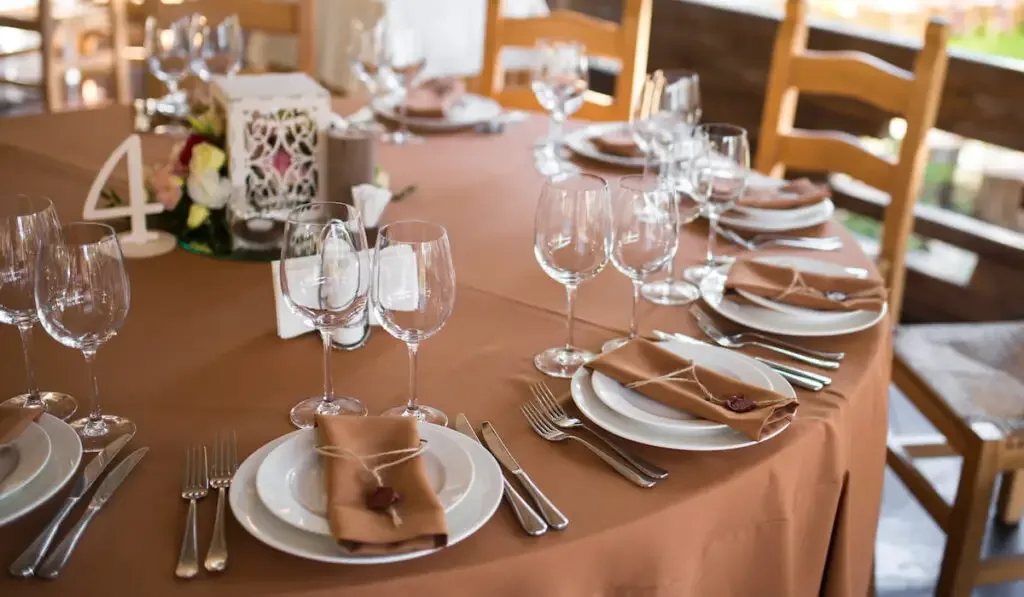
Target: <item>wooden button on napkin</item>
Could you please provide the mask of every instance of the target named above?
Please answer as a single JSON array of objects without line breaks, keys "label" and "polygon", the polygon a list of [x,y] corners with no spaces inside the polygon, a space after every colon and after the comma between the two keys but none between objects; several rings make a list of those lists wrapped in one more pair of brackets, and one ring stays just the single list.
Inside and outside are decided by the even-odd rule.
[{"label": "wooden button on napkin", "polygon": [[743,258],[735,261],[731,267],[725,283],[727,289],[740,290],[772,300],[806,308],[829,311],[850,311],[861,310],[880,311],[887,300],[887,292],[882,281],[877,279],[863,279],[850,276],[835,276],[798,271],[793,268],[765,263]]},{"label": "wooden button on napkin", "polygon": [[410,91],[405,101],[405,108],[408,116],[423,118],[445,118],[447,111],[460,100],[465,93],[465,85],[460,79],[449,77],[427,80]]},{"label": "wooden button on napkin", "polygon": [[631,132],[628,130],[621,129],[613,132],[591,138],[591,141],[597,149],[603,153],[625,157],[643,157],[644,153],[636,143]]},{"label": "wooden button on napkin", "polygon": [[38,408],[30,408],[0,407],[0,445],[9,443],[17,439],[32,422],[38,420],[45,410]]},{"label": "wooden button on napkin", "polygon": [[819,185],[805,178],[801,178],[790,182],[777,189],[761,188],[747,189],[742,197],[736,204],[742,207],[785,210],[797,208],[816,204],[831,196],[830,188],[826,185]]},{"label": "wooden button on napkin", "polygon": [[[448,535],[444,510],[430,484],[421,455],[380,470],[382,486],[395,490],[400,498],[392,505],[401,524],[388,513],[378,508],[371,509],[368,498],[377,492],[378,485],[357,458],[322,455],[328,506],[327,517],[333,535],[344,552],[354,554],[394,554],[441,547],[447,544]],[[417,422],[410,418],[390,417],[316,416],[319,446],[330,446],[335,453],[346,452],[359,457],[412,450],[420,446]]]},{"label": "wooden button on napkin", "polygon": [[607,375],[619,383],[663,404],[701,418],[725,424],[755,440],[759,440],[788,423],[792,418],[798,405],[797,401],[767,389],[757,387],[701,367],[646,340],[638,338],[588,363],[585,367]]}]

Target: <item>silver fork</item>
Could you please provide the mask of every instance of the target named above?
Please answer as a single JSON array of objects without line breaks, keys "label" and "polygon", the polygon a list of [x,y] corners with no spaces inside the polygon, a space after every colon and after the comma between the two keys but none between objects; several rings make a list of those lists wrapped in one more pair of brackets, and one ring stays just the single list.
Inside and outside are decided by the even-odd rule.
[{"label": "silver fork", "polygon": [[825,237],[798,237],[779,235],[757,235],[749,239],[745,238],[733,230],[722,226],[717,226],[716,231],[729,241],[751,251],[773,246],[782,246],[824,251],[834,251],[840,249],[843,245],[842,240],[837,236]]},{"label": "silver fork", "polygon": [[[811,349],[797,345],[753,331],[746,331],[733,334],[727,336],[736,341],[742,342],[751,340],[751,339],[773,344],[780,347],[803,353],[807,355],[827,360],[842,361],[845,357],[845,352],[834,352]],[[710,317],[702,310],[695,306],[691,310],[694,317],[710,321]]]},{"label": "silver fork", "polygon": [[186,450],[186,463],[183,481],[182,498],[189,501],[188,515],[175,575],[181,578],[192,578],[199,572],[198,559],[196,509],[196,501],[205,497],[208,493],[207,455],[205,446],[193,445]]},{"label": "silver fork", "polygon": [[225,493],[230,486],[238,465],[235,432],[220,434],[214,448],[213,463],[210,476],[210,487],[218,491],[217,511],[213,535],[204,564],[206,570],[212,572],[223,571],[226,567],[228,556],[225,533],[224,512]]},{"label": "silver fork", "polygon": [[558,402],[554,394],[543,381],[531,385],[531,391],[534,395],[537,406],[546,419],[556,426],[562,429],[583,428],[603,442],[606,446],[614,451],[626,461],[643,474],[653,479],[660,480],[668,477],[668,472],[661,468],[629,452],[616,444],[579,419],[569,415]]},{"label": "silver fork", "polygon": [[521,405],[521,410],[534,432],[545,440],[554,442],[563,441],[570,439],[581,443],[596,455],[612,467],[624,477],[641,487],[651,487],[655,485],[654,481],[641,475],[618,460],[613,456],[587,441],[577,436],[560,430],[547,421],[543,415],[533,403],[528,402]]},{"label": "silver fork", "polygon": [[825,359],[809,355],[810,351],[790,345],[788,348],[780,345],[782,343],[775,341],[768,342],[757,339],[750,340],[742,338],[740,334],[733,336],[727,335],[718,328],[710,317],[695,304],[690,310],[702,331],[713,341],[720,346],[731,349],[742,348],[748,346],[758,346],[785,356],[799,362],[830,370],[838,369],[840,365],[837,360]]}]

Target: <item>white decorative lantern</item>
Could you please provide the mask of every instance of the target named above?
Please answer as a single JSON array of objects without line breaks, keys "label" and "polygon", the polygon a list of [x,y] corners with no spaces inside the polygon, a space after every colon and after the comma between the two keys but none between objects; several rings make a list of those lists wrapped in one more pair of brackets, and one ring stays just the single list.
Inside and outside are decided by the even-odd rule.
[{"label": "white decorative lantern", "polygon": [[247,209],[257,214],[280,212],[320,198],[325,187],[326,139],[325,135],[332,116],[329,92],[305,73],[221,76],[213,77],[213,94],[216,108],[225,121],[230,180],[234,189],[243,190]]}]

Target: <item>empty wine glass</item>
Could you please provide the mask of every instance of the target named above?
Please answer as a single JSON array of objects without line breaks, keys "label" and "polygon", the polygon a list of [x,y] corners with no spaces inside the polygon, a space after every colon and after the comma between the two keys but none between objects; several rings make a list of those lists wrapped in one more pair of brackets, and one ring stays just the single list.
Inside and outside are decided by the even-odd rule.
[{"label": "empty wine glass", "polygon": [[352,70],[370,93],[372,98],[389,89],[386,73],[386,59],[387,55],[385,43],[384,20],[380,19],[374,22],[367,22],[356,19],[351,22],[350,41],[348,55]]},{"label": "empty wine glass", "polygon": [[709,222],[709,232],[705,264],[685,269],[684,278],[697,283],[716,269],[717,264],[714,255],[714,247],[719,216],[733,207],[745,191],[747,175],[749,170],[749,144],[746,130],[737,126],[726,124],[707,124],[699,127],[694,134],[702,141],[703,151],[690,165],[690,185],[693,198],[702,204],[703,212]]},{"label": "empty wine glass", "polygon": [[124,417],[101,413],[95,363],[98,349],[117,334],[128,313],[130,301],[130,287],[121,249],[114,229],[104,224],[80,222],[66,225],[61,228],[59,240],[44,246],[40,249],[35,287],[37,310],[42,325],[49,335],[65,346],[81,350],[88,368],[91,410],[88,415],[71,423],[78,433],[86,452],[100,451],[111,441],[124,434],[135,435],[135,423]]},{"label": "empty wine glass", "polygon": [[437,333],[445,324],[453,312],[456,290],[455,273],[447,231],[443,226],[428,222],[411,220],[396,222],[382,227],[378,233],[374,265],[371,303],[375,314],[387,332],[406,343],[409,355],[409,396],[406,404],[383,412],[383,416],[406,416],[443,426],[447,424],[447,416],[439,409],[419,404],[416,383],[418,344]]},{"label": "empty wine glass", "polygon": [[678,147],[680,142],[691,137],[693,129],[699,123],[702,112],[700,103],[699,80],[697,73],[685,70],[658,70],[654,76],[659,82],[644,90],[640,99],[634,104],[631,129],[635,141],[647,157],[644,174],[652,158],[656,161],[659,173],[663,178],[668,172],[666,166],[670,162],[673,149]]},{"label": "empty wine glass", "polygon": [[337,396],[334,392],[330,361],[332,332],[359,323],[365,315],[369,281],[369,259],[360,211],[346,204],[329,202],[314,202],[294,208],[287,216],[279,266],[281,292],[289,308],[320,333],[323,345],[323,395],[305,398],[290,410],[290,420],[296,426],[302,428],[314,427],[316,414],[330,415],[341,414],[366,415],[366,407],[356,398]]},{"label": "empty wine glass", "polygon": [[426,66],[426,55],[418,33],[412,28],[396,22],[390,22],[385,25],[385,61],[387,65],[387,74],[396,85],[402,89],[402,95],[395,100],[401,103],[397,104],[398,112],[399,130],[385,136],[383,141],[393,144],[405,144],[422,142],[423,138],[409,131],[406,104],[406,100]]},{"label": "empty wine glass", "polygon": [[16,326],[20,332],[26,373],[26,393],[4,401],[3,406],[41,408],[61,419],[69,418],[77,409],[77,403],[70,395],[56,392],[39,392],[31,359],[32,333],[38,318],[35,300],[34,287],[38,256],[41,247],[53,243],[59,236],[60,227],[52,202],[46,198],[18,195],[0,198],[0,322]]},{"label": "empty wine glass", "polygon": [[531,87],[540,105],[551,113],[549,136],[538,141],[537,165],[542,174],[549,176],[561,172],[578,171],[575,167],[561,158],[560,149],[563,125],[568,116],[579,110],[583,105],[585,93],[589,85],[589,66],[585,48],[582,44],[571,41],[539,40],[534,47],[535,61],[531,74]]},{"label": "empty wine glass", "polygon": [[643,282],[647,276],[660,270],[674,257],[678,244],[679,233],[678,208],[671,192],[663,186],[657,177],[648,175],[625,176],[620,180],[618,192],[613,193],[611,203],[611,260],[614,267],[629,278],[633,284],[632,311],[628,335],[624,338],[617,338],[606,342],[602,349],[606,352],[614,349],[637,337],[637,307]]},{"label": "empty wine glass", "polygon": [[232,76],[241,70],[244,48],[244,40],[241,26],[237,15],[231,15],[218,24],[211,26],[205,17],[199,16],[193,19],[193,41],[195,45],[191,63],[191,68],[202,81],[209,82],[213,75]]},{"label": "empty wine glass", "polygon": [[[188,116],[188,104],[185,92],[179,89],[180,82],[189,72],[192,67],[194,49],[193,30],[198,14],[178,19],[166,25],[160,24],[155,17],[148,17],[145,22],[144,44],[149,68],[153,76],[165,84],[169,94],[153,101],[156,112],[172,118],[182,119]],[[182,134],[188,130],[181,124],[159,126],[161,132]]]},{"label": "empty wine glass", "polygon": [[567,340],[565,346],[547,349],[535,356],[534,363],[538,370],[553,377],[568,378],[583,364],[595,357],[593,353],[574,347],[573,324],[576,290],[581,283],[598,275],[607,265],[610,249],[611,213],[608,186],[604,179],[595,175],[583,173],[557,174],[547,179],[542,190],[535,216],[535,233],[534,246],[535,256],[545,273],[566,287],[568,308],[567,319]]}]

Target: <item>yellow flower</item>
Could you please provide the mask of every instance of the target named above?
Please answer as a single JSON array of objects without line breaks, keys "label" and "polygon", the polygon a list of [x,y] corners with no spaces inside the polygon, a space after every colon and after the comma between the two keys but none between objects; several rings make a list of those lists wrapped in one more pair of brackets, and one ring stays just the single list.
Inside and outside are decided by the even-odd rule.
[{"label": "yellow flower", "polygon": [[219,137],[223,135],[224,131],[224,123],[216,110],[211,107],[203,113],[198,116],[189,116],[189,122],[192,129],[198,134],[213,137]]},{"label": "yellow flower", "polygon": [[190,229],[194,229],[204,224],[210,215],[210,211],[206,206],[194,203],[190,206],[187,221],[187,227]]},{"label": "yellow flower", "polygon": [[203,142],[198,144],[193,148],[191,158],[189,164],[189,172],[196,173],[210,171],[216,172],[222,168],[226,160],[226,155],[224,151],[211,144]]}]

